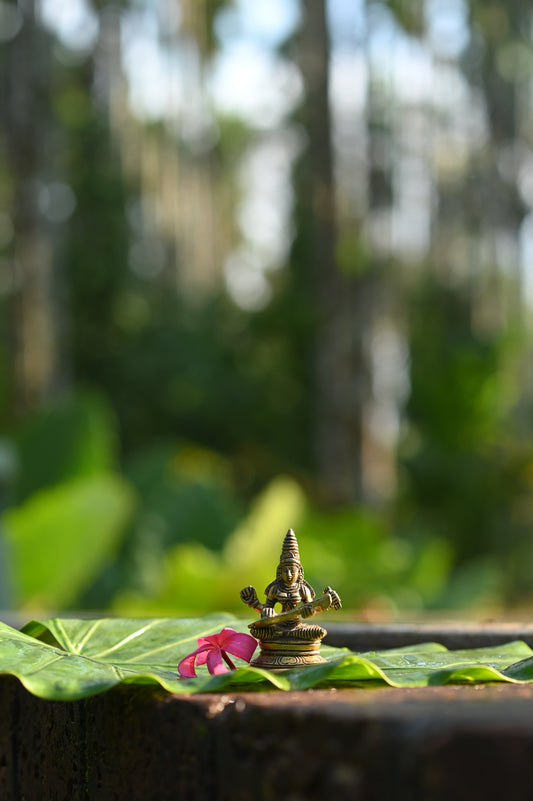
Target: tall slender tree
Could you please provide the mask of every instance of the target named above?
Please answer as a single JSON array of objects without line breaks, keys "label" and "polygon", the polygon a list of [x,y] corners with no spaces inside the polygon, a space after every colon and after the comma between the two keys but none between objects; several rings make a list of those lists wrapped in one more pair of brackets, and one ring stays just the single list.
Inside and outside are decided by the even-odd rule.
[{"label": "tall slender tree", "polygon": [[50,177],[49,166],[52,161],[53,122],[50,111],[50,84],[51,62],[50,39],[38,22],[35,0],[29,0],[18,7],[23,16],[20,31],[2,47],[2,79],[4,95],[0,108],[5,154],[12,191],[10,212],[13,220],[13,237],[9,261],[12,277],[8,313],[8,324],[11,398],[9,404],[12,414],[21,414],[35,407],[53,392],[58,382],[61,369],[57,355],[58,322],[59,316],[56,288],[56,267],[43,213],[46,189],[46,179]]},{"label": "tall slender tree", "polygon": [[365,479],[363,465],[364,413],[368,387],[368,381],[363,342],[369,315],[368,281],[358,271],[341,269],[337,257],[338,232],[330,87],[331,45],[328,27],[327,6],[325,0],[316,0],[303,6],[303,20],[300,35],[300,65],[305,88],[305,98],[302,111],[308,142],[300,167],[301,236],[307,236],[307,249],[299,255],[306,260],[307,278],[313,287],[314,303],[317,313],[313,360],[315,373],[313,390],[315,455],[317,475],[323,496],[328,503],[343,504],[361,501],[365,498]]}]

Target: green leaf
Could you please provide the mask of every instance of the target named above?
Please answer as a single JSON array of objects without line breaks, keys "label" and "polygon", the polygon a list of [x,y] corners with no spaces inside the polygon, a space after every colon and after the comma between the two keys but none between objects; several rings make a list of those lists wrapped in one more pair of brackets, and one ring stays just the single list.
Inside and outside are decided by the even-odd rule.
[{"label": "green leaf", "polygon": [[91,476],[112,470],[117,461],[117,450],[118,438],[116,422],[112,411],[104,397],[92,392],[65,399],[54,405],[40,409],[22,423],[14,436],[14,443],[17,454],[18,467],[14,490],[15,502],[20,503],[42,489],[84,476]]},{"label": "green leaf", "polygon": [[[215,692],[234,687],[242,689],[265,688],[291,689],[287,679],[247,665],[235,672],[213,676],[206,674],[195,679],[183,681],[178,678],[177,665],[181,658],[196,648],[198,637],[215,633],[230,623],[241,630],[246,630],[248,626],[228,615],[217,614],[199,620],[147,619],[143,620],[107,619],[90,620],[60,619],[30,622],[20,632],[0,622],[0,672],[16,676],[28,691],[41,698],[66,701],[88,697],[107,690],[120,683],[158,684],[171,693]],[[43,642],[42,637],[52,642]]]},{"label": "green leaf", "polygon": [[3,517],[2,526],[9,551],[13,561],[12,570],[13,583],[21,605],[50,608],[63,608],[72,603],[91,582],[118,547],[135,504],[135,496],[128,484],[115,475],[101,475],[96,477],[78,479],[40,492],[20,506],[7,510]]},{"label": "green leaf", "polygon": [[228,673],[210,676],[204,667],[198,669],[199,675],[196,679],[178,680],[177,663],[196,648],[198,637],[215,633],[229,625],[240,631],[247,631],[247,623],[227,614],[217,614],[198,619],[55,619],[29,622],[21,632],[0,623],[0,672],[15,675],[28,690],[39,697],[55,700],[72,700],[91,696],[121,683],[155,684],[173,693],[188,693],[278,689],[282,690],[333,687],[381,686],[410,687],[452,683],[472,683],[500,681],[517,682],[533,680],[533,652],[524,642],[514,642],[500,646],[452,652],[435,642],[386,651],[357,654],[323,645],[324,664],[275,673],[246,665]]}]

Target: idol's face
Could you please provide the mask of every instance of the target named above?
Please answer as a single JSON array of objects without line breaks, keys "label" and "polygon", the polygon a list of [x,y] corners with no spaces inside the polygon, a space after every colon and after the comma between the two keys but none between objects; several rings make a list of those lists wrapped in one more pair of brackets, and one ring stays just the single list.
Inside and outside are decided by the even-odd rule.
[{"label": "idol's face", "polygon": [[298,568],[296,563],[291,562],[287,562],[282,565],[281,576],[283,581],[287,586],[291,586],[295,584],[298,578]]}]

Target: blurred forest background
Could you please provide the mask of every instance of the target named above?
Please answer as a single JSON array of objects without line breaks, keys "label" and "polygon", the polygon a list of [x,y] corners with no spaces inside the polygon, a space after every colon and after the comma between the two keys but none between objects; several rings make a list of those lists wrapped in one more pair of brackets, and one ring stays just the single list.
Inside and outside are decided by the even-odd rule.
[{"label": "blurred forest background", "polygon": [[523,0],[0,0],[0,608],[36,610],[104,609],[127,614],[181,614],[219,609],[244,612],[237,592],[250,581],[261,591],[272,578],[286,529],[296,529],[307,577],[316,588],[332,584],[352,614],[374,621],[426,609],[522,610],[533,604],[533,13]]}]

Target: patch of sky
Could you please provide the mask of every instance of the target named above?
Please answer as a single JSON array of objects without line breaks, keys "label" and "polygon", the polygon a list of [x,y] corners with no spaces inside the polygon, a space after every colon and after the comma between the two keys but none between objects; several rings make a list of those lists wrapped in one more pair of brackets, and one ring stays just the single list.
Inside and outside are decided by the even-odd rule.
[{"label": "patch of sky", "polygon": [[256,47],[249,41],[243,39],[224,51],[216,58],[209,80],[209,86],[216,105],[225,112],[240,114],[249,122],[257,127],[266,128],[278,126],[297,101],[301,92],[301,78],[294,65],[280,58],[271,51]]},{"label": "patch of sky", "polygon": [[361,0],[352,0],[348,2],[344,0],[328,0],[328,26],[334,49],[343,48],[352,49],[356,44],[364,42],[366,31],[366,20],[365,3]]},{"label": "patch of sky", "polygon": [[63,45],[74,50],[88,51],[94,46],[98,33],[98,18],[88,0],[40,0],[39,9],[39,16],[45,26],[56,34]]},{"label": "patch of sky", "polygon": [[300,19],[299,3],[295,0],[238,0],[235,4],[219,13],[215,21],[215,30],[218,38],[222,45],[228,45],[237,40],[245,39],[265,48],[273,49],[279,46],[296,28]]},{"label": "patch of sky", "polygon": [[435,53],[444,58],[454,59],[461,55],[468,43],[470,38],[468,16],[469,12],[466,0],[426,0],[425,9],[428,38]]},{"label": "patch of sky", "polygon": [[179,73],[179,65],[173,64],[170,55],[160,44],[157,17],[147,9],[133,9],[122,17],[122,49],[124,70],[128,78],[130,102],[133,110],[138,116],[154,119],[162,118],[168,109],[175,109],[179,102],[179,84],[175,79],[175,73]]},{"label": "patch of sky", "polygon": [[221,11],[215,20],[215,28],[220,46],[209,74],[208,85],[216,106],[228,113],[240,114],[252,125],[262,128],[278,126],[298,100],[301,90],[301,81],[296,67],[280,57],[276,50],[295,30],[300,20],[299,5],[295,0],[238,0],[233,7]]}]

